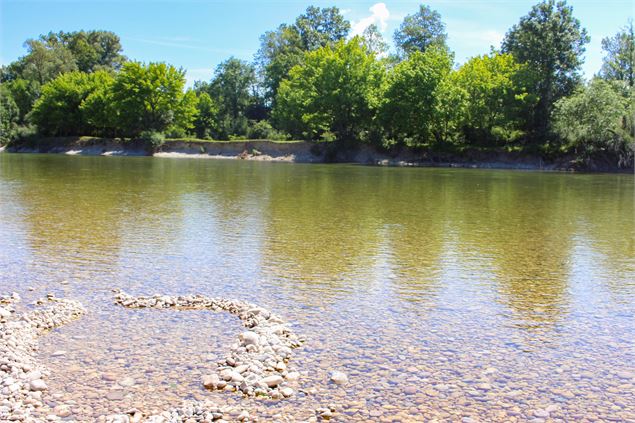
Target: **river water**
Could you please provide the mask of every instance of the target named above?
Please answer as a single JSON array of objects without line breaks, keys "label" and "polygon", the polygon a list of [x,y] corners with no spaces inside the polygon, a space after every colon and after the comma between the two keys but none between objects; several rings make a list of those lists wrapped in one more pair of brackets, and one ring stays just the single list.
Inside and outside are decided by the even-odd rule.
[{"label": "river water", "polygon": [[[340,165],[302,165],[241,161],[0,154],[0,293],[19,292],[27,303],[48,293],[81,301],[89,311],[85,317],[42,338],[39,358],[50,370],[48,404],[72,404],[72,419],[90,422],[134,407],[147,414],[179,405],[185,399],[208,399],[245,408],[262,420],[302,421],[314,416],[316,407],[334,406],[338,421],[635,421],[635,188],[633,175],[577,174],[447,169],[384,168]],[[230,315],[191,311],[131,310],[113,305],[113,287],[134,295],[195,293],[251,301],[282,315],[307,342],[295,352],[292,365],[302,373],[292,398],[278,401],[241,398],[237,393],[205,391],[200,377],[211,372],[242,329],[238,319]],[[350,383],[340,386],[329,383],[329,371],[345,371]]]}]

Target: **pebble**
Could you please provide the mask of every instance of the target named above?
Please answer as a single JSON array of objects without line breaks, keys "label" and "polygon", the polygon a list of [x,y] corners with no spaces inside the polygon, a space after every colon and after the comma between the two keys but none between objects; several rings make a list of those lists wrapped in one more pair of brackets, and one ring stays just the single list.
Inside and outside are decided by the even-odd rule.
[{"label": "pebble", "polygon": [[64,418],[69,416],[73,413],[68,405],[58,405],[53,410],[56,416]]},{"label": "pebble", "polygon": [[282,377],[277,375],[273,375],[262,379],[262,383],[266,385],[271,388],[275,387],[279,385],[283,382],[283,378]]},{"label": "pebble", "polygon": [[[248,396],[263,394],[272,398],[279,398],[283,395],[276,389],[286,383],[284,376],[289,374],[288,363],[293,349],[299,347],[302,342],[288,327],[281,318],[268,311],[253,304],[227,299],[198,296],[183,296],[173,297],[156,295],[152,297],[134,297],[116,290],[115,303],[128,308],[169,308],[189,310],[196,309],[204,309],[214,311],[227,311],[238,316],[248,330],[238,334],[239,343],[233,345],[229,356],[218,364],[217,369],[218,380],[208,375],[202,379],[203,386],[208,389],[222,389],[230,391],[239,391]],[[267,375],[263,378],[263,369],[267,369]]]},{"label": "pebble", "polygon": [[332,371],[330,377],[330,381],[336,384],[337,385],[343,385],[347,383],[348,383],[348,376],[344,373],[340,371]]},{"label": "pebble", "polygon": [[125,392],[120,390],[112,390],[114,391],[109,391],[106,395],[107,399],[111,401],[118,401],[123,400],[125,396]]},{"label": "pebble", "polygon": [[120,385],[124,387],[130,387],[135,385],[136,383],[135,379],[131,377],[126,377],[118,382],[119,384]]},{"label": "pebble", "polygon": [[43,380],[39,379],[35,379],[30,381],[29,387],[31,391],[44,391],[48,389],[46,384]]}]

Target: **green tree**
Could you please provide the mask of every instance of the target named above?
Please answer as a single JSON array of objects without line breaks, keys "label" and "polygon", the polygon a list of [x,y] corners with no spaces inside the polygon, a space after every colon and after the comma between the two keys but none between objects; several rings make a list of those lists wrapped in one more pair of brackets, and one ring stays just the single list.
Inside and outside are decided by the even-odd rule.
[{"label": "green tree", "polygon": [[287,77],[291,68],[301,63],[304,55],[304,49],[301,37],[299,33],[295,27],[283,24],[275,31],[269,31],[262,35],[260,39],[261,45],[256,57],[256,61],[264,85],[266,98],[269,104],[273,103],[275,95],[282,80]]},{"label": "green tree", "polygon": [[52,51],[60,49],[65,49],[71,53],[78,69],[84,72],[92,72],[98,70],[118,70],[125,61],[125,57],[121,53],[122,49],[119,38],[115,33],[108,31],[92,30],[88,31],[67,32],[61,31],[57,33],[50,32],[46,35],[40,36],[38,42],[42,43],[46,48]]},{"label": "green tree", "polygon": [[346,21],[336,7],[322,8],[311,6],[306,9],[306,12],[298,17],[293,25],[281,24],[276,31],[268,31],[260,37],[260,48],[256,55],[256,60],[265,90],[265,99],[267,104],[272,106],[275,99],[276,93],[281,81],[288,76],[290,69],[302,63],[305,52],[314,50],[346,38],[350,30],[350,23]]},{"label": "green tree", "polygon": [[581,28],[580,21],[573,16],[573,9],[565,1],[545,0],[532,8],[528,15],[521,18],[520,22],[509,30],[503,42],[503,52],[512,54],[519,62],[527,64],[536,74],[534,86],[530,88],[530,92],[539,98],[533,111],[532,128],[538,141],[544,141],[548,133],[553,105],[559,99],[570,94],[580,82],[579,71],[583,62],[582,56],[585,51],[585,46],[590,40],[585,29]]},{"label": "green tree", "polygon": [[330,45],[346,38],[350,30],[350,24],[343,16],[337,7],[321,8],[313,6],[309,6],[304,13],[297,18],[294,26],[297,30],[300,36],[305,51],[312,51]]},{"label": "green tree", "polygon": [[293,135],[313,139],[358,140],[364,138],[364,133],[372,127],[379,101],[379,93],[384,73],[383,69],[372,54],[369,54],[358,36],[347,42],[341,40],[332,46],[328,45],[318,50],[306,53],[302,66],[296,66],[291,70],[289,79],[283,81],[280,87],[273,115],[279,126]]},{"label": "green tree", "polygon": [[39,132],[45,135],[81,135],[94,134],[93,129],[82,107],[87,98],[98,89],[108,89],[103,86],[112,84],[112,76],[107,72],[102,71],[92,74],[76,71],[63,74],[43,86],[41,97],[36,102],[30,114],[30,119],[38,128]]},{"label": "green tree", "polygon": [[112,89],[113,99],[118,115],[117,127],[122,129],[124,134],[134,136],[146,131],[164,132],[173,127],[187,130],[191,128],[196,114],[196,96],[192,91],[184,92],[185,82],[185,71],[163,63],[150,63],[146,65],[138,62],[126,62],[117,75]]},{"label": "green tree", "polygon": [[19,118],[19,108],[14,100],[10,91],[5,84],[0,84],[0,145],[6,144],[14,138],[18,126]]},{"label": "green tree", "polygon": [[528,71],[527,66],[518,63],[512,55],[493,52],[488,55],[478,56],[470,59],[456,72],[455,83],[467,93],[467,104],[464,122],[467,137],[469,141],[481,144],[493,141],[511,141],[522,135],[522,131],[526,126],[525,120],[527,113],[527,109],[532,106],[535,101],[535,96],[528,94],[528,86],[531,82]]},{"label": "green tree", "polygon": [[596,78],[591,81],[587,87],[581,87],[572,96],[562,99],[556,103],[554,113],[554,130],[567,143],[566,147],[573,149],[578,157],[587,162],[595,157],[608,156],[616,160],[617,164],[624,167],[633,166],[633,153],[635,146],[634,124],[635,114],[635,90],[631,87],[620,87],[619,83],[612,83]]},{"label": "green tree", "polygon": [[211,139],[218,131],[217,114],[218,116],[218,108],[216,104],[211,98],[207,92],[203,91],[199,91],[197,95],[198,99],[197,104],[197,109],[198,111],[197,116],[194,122],[194,129],[197,137],[203,139]]},{"label": "green tree", "polygon": [[442,21],[441,15],[436,11],[425,5],[421,5],[418,11],[411,15],[406,16],[400,27],[395,31],[394,40],[396,46],[402,56],[407,56],[415,52],[425,52],[430,46],[437,46],[446,47],[447,35],[445,25]]},{"label": "green tree", "polygon": [[247,115],[250,108],[256,101],[255,90],[256,76],[254,67],[246,62],[232,57],[218,65],[213,79],[209,85],[209,93],[214,102],[218,105],[218,119],[221,138],[226,138],[230,135],[245,135],[248,128],[248,119]]},{"label": "green tree", "polygon": [[624,28],[613,37],[604,38],[602,41],[602,49],[606,52],[600,74],[604,78],[608,80],[626,81],[632,88],[635,83],[635,31],[632,20],[629,20],[628,26]]},{"label": "green tree", "polygon": [[112,92],[114,81],[114,75],[106,71],[98,71],[91,74],[94,82],[94,87],[81,104],[80,109],[83,117],[92,130],[91,135],[106,136],[110,136],[114,137],[118,135],[118,117]]},{"label": "green tree", "polygon": [[52,48],[46,45],[43,41],[30,39],[25,42],[28,53],[10,66],[14,72],[24,79],[37,82],[41,86],[57,77],[60,74],[77,70],[77,65],[72,53],[69,49],[63,46],[56,48]]},{"label": "green tree", "polygon": [[379,57],[386,55],[388,51],[388,44],[385,42],[383,37],[376,24],[371,24],[363,31],[362,36],[362,41],[368,52],[374,54]]},{"label": "green tree", "polygon": [[25,123],[27,114],[31,111],[34,103],[40,94],[41,86],[38,82],[26,80],[26,79],[19,78],[2,83],[10,93],[17,106],[19,111],[18,121],[21,125]]},{"label": "green tree", "polygon": [[[382,120],[387,134],[398,143],[412,145],[431,144],[448,140],[450,129],[455,126],[464,105],[464,94],[453,84],[448,83],[453,63],[453,56],[443,47],[433,46],[424,52],[414,51],[408,59],[400,63],[389,73],[381,113]],[[452,99],[458,103],[452,107]]]}]

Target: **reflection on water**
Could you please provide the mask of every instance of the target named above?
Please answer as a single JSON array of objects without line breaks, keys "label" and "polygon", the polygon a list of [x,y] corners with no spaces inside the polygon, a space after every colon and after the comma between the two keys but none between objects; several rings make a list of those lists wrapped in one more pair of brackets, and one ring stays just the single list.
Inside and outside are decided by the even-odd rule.
[{"label": "reflection on water", "polygon": [[[293,420],[310,418],[314,408],[336,403],[342,420],[417,421],[464,419],[522,421],[530,419],[597,420],[635,420],[635,189],[632,175],[585,175],[432,169],[407,169],[136,158],[97,158],[1,154],[0,159],[0,291],[18,291],[29,300],[50,291],[82,301],[91,311],[83,320],[44,339],[41,356],[51,369],[52,403],[75,401],[74,418],[91,422],[99,416],[134,406],[146,412],[176,405],[184,398],[215,398],[222,403],[242,403],[266,417]],[[201,390],[200,378],[224,352],[240,325],[230,317],[219,315],[123,310],[112,305],[110,289],[118,287],[135,294],[191,293],[238,298],[259,303],[287,317],[309,340],[298,353],[297,364],[304,372],[298,389],[311,392],[280,402],[269,403]],[[326,383],[328,372],[335,368],[348,372],[351,384],[337,388]]]}]

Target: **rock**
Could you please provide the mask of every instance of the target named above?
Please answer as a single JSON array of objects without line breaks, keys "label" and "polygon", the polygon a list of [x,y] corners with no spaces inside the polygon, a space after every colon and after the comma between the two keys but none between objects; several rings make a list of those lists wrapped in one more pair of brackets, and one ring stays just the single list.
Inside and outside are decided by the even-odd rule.
[{"label": "rock", "polygon": [[8,310],[2,307],[0,307],[0,318],[9,319],[7,318],[11,317],[12,313]]},{"label": "rock", "polygon": [[103,375],[102,373],[101,379],[107,381],[114,381],[117,379],[115,375],[108,373],[104,373]]},{"label": "rock", "polygon": [[123,400],[125,396],[125,392],[120,390],[112,390],[114,391],[110,391],[106,394],[106,398],[111,401],[118,401]]},{"label": "rock", "polygon": [[129,387],[135,385],[136,383],[135,379],[131,377],[127,377],[118,382],[119,384],[120,385],[124,387]]},{"label": "rock", "polygon": [[254,332],[250,331],[246,331],[241,334],[241,338],[244,344],[247,345],[258,345],[259,343],[259,335]]},{"label": "rock", "polygon": [[297,381],[300,377],[300,376],[299,372],[290,372],[286,375],[286,379],[289,381]]},{"label": "rock", "polygon": [[338,385],[343,385],[347,383],[348,383],[348,378],[346,374],[342,372],[338,371],[333,371],[330,376],[330,381]]},{"label": "rock", "polygon": [[35,379],[35,380],[30,381],[29,388],[32,391],[44,391],[48,389],[47,385],[46,384],[43,380],[39,379]]},{"label": "rock", "polygon": [[239,373],[234,371],[231,375],[231,381],[234,382],[239,383],[243,381],[244,379],[244,377]]},{"label": "rock", "polygon": [[52,353],[52,357],[58,357],[66,355],[66,351],[60,350]]},{"label": "rock", "polygon": [[59,405],[54,408],[53,412],[59,417],[65,418],[66,417],[70,416],[72,413],[70,407],[67,405]]},{"label": "rock", "polygon": [[487,391],[492,389],[492,386],[490,384],[486,383],[481,383],[477,385],[477,387],[478,389]]},{"label": "rock", "polygon": [[202,380],[203,386],[208,389],[214,389],[219,385],[220,379],[218,375],[214,374],[206,376],[204,376]]},{"label": "rock", "polygon": [[403,391],[405,394],[410,395],[416,394],[418,390],[417,386],[411,385],[410,386],[406,386]]},{"label": "rock", "polygon": [[281,392],[284,397],[288,397],[292,396],[294,392],[292,388],[286,387],[281,390]]},{"label": "rock", "polygon": [[282,377],[277,375],[273,375],[262,379],[261,382],[270,387],[270,388],[275,387],[283,383],[283,379]]}]

